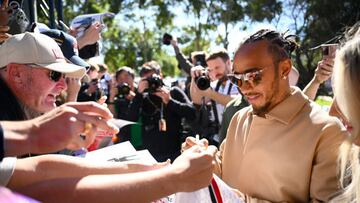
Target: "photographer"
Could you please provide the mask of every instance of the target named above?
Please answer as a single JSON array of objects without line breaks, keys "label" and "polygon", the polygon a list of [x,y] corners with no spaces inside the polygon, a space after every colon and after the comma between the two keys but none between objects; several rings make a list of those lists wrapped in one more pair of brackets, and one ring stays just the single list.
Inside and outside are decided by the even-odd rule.
[{"label": "photographer", "polygon": [[[124,66],[118,69],[115,74],[115,80],[112,85],[110,91],[108,106],[110,110],[113,114],[115,118],[124,119],[126,120],[137,121],[137,115],[135,112],[137,112],[136,105],[132,105],[133,98],[134,98],[137,90],[136,85],[134,81],[135,75],[134,71],[129,67]],[[122,128],[117,136],[116,142],[122,142],[131,140],[131,126],[126,126]]]},{"label": "photographer", "polygon": [[86,75],[82,78],[82,82],[79,93],[77,99],[77,101],[98,101],[103,95],[103,93],[100,87],[98,76],[99,67],[97,64],[89,62],[90,67],[88,70]]},{"label": "photographer", "polygon": [[161,77],[161,73],[159,63],[152,61],[144,64],[140,72],[141,79],[138,85],[138,91],[133,100],[132,105],[136,106],[138,117],[142,117],[142,137],[143,147],[149,150],[156,160],[160,162],[169,159],[173,160],[180,155],[181,143],[181,120],[184,118],[191,120],[195,118],[195,109],[183,91],[176,87],[174,87],[169,90],[163,84]]},{"label": "photographer", "polygon": [[[170,45],[170,43],[173,47],[176,55],[176,58],[179,64],[179,68],[185,72],[189,76],[190,76],[191,68],[197,65],[199,65],[206,66],[205,57],[205,52],[201,51],[196,51],[191,53],[191,61],[189,61],[181,51],[178,46],[176,38],[167,33],[165,33],[163,37],[163,43],[166,45]],[[202,55],[203,57],[200,56]],[[196,57],[199,56],[201,57]]]},{"label": "photographer", "polygon": [[178,60],[178,65],[179,69],[183,70],[186,74],[188,76],[185,84],[186,88],[185,89],[185,93],[189,96],[190,96],[189,87],[190,89],[191,75],[191,68],[197,65],[202,65],[200,66],[206,67],[206,60],[205,62],[206,53],[203,51],[196,51],[192,52],[189,59],[183,54],[178,46],[178,43],[176,38],[171,35],[167,33],[165,33],[163,37],[163,44],[168,45],[172,45],[174,49],[176,58],[177,62]]},{"label": "photographer", "polygon": [[[234,98],[240,95],[236,85],[233,85],[227,76],[231,71],[231,64],[229,56],[226,51],[226,50],[222,49],[214,52],[207,56],[206,61],[208,66],[207,70],[199,65],[191,69],[192,80],[190,90],[192,100],[194,104],[201,105],[199,109],[200,117],[200,123],[195,122],[195,125],[201,125],[199,133],[203,137],[207,138],[211,144],[218,146],[220,141],[218,133],[221,125],[223,111],[225,106]],[[208,122],[204,122],[204,119],[207,119]],[[210,80],[211,82],[211,88],[210,85]],[[203,118],[207,116],[208,118]]]}]

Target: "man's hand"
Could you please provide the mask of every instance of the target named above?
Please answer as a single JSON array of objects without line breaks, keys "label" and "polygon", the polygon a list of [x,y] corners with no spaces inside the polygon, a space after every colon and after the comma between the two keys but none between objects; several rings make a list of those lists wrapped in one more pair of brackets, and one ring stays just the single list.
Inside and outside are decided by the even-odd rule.
[{"label": "man's hand", "polygon": [[167,88],[163,86],[164,87],[159,88],[159,90],[153,94],[161,98],[164,104],[168,104],[168,103],[170,100],[171,99],[170,92]]},{"label": "man's hand", "polygon": [[128,95],[127,94],[125,98],[128,100],[132,101],[136,95],[136,93],[132,90],[131,89]]},{"label": "man's hand", "polygon": [[190,88],[190,93],[191,99],[194,104],[200,104],[198,105],[202,104],[202,99],[203,95],[201,93],[202,91],[198,88],[194,78],[191,79]]},{"label": "man's hand", "polygon": [[[29,135],[34,144],[37,148],[34,149],[35,153],[39,153],[51,151],[51,147],[58,150],[64,148],[73,149],[73,150],[89,146],[94,141],[98,128],[111,133],[116,134],[119,129],[108,121],[114,117],[107,108],[95,102],[74,102],[72,103],[67,103],[31,121],[33,123],[33,127]],[[86,123],[91,124],[91,128],[87,133],[85,127]],[[79,136],[81,133],[84,137],[82,138]]]},{"label": "man's hand", "polygon": [[84,35],[78,38],[77,38],[79,49],[80,49],[86,46],[86,45],[90,45],[96,43],[99,39],[100,41],[101,35],[101,30],[103,29],[103,25],[101,23],[97,22],[96,22],[93,24],[88,28],[84,31]]},{"label": "man's hand", "polygon": [[6,26],[8,23],[9,16],[10,16],[8,4],[8,0],[4,0],[0,7],[0,26]]},{"label": "man's hand", "polygon": [[7,33],[9,31],[9,27],[7,26],[9,17],[10,16],[9,11],[8,4],[8,0],[4,0],[2,4],[1,3],[0,12],[0,44],[2,43],[11,36],[11,35]]},{"label": "man's hand", "polygon": [[208,146],[208,140],[204,139],[204,138],[200,140],[196,140],[196,138],[192,137],[187,137],[184,143],[182,143],[181,150],[182,152],[194,146],[198,146],[204,148],[205,150]]},{"label": "man's hand", "polygon": [[191,69],[191,77],[194,78],[199,77],[207,73],[206,72],[206,71],[204,67],[200,66],[196,66],[192,68]]},{"label": "man's hand", "polygon": [[331,77],[333,70],[334,60],[331,58],[324,58],[324,59],[318,62],[318,65],[315,71],[315,73],[314,77],[317,83],[318,82],[320,84],[327,80]]},{"label": "man's hand", "polygon": [[213,176],[213,171],[215,162],[214,159],[217,150],[215,146],[211,146],[206,149],[204,149],[198,146],[193,146],[177,158],[171,166],[173,170],[174,176],[174,183],[177,187],[175,191],[179,191],[188,192],[192,191],[208,186]]},{"label": "man's hand", "polygon": [[10,37],[11,37],[11,35],[7,33],[9,29],[9,28],[8,26],[4,26],[0,25],[0,44],[4,42],[4,41]]},{"label": "man's hand", "polygon": [[138,86],[138,92],[142,94],[147,88],[148,90],[149,85],[148,81],[144,78],[140,80]]},{"label": "man's hand", "polygon": [[115,98],[118,94],[117,82],[114,80],[113,80],[110,86],[109,99],[110,102],[114,102]]},{"label": "man's hand", "polygon": [[81,87],[81,82],[79,78],[73,78],[67,77],[66,79],[67,87],[67,91],[66,89],[67,95],[66,101],[69,102],[73,101],[73,102],[77,100],[77,98],[79,91]]},{"label": "man's hand", "polygon": [[[26,121],[5,121],[1,122],[4,132],[6,143],[6,155],[9,156],[17,155],[27,153],[34,153],[38,154],[52,152],[67,148],[73,150],[89,146],[93,141],[97,133],[97,129],[101,129],[110,133],[115,134],[120,130],[109,121],[113,116],[107,108],[94,102],[70,102],[58,107],[47,113],[34,119]],[[83,136],[79,137],[81,133]]]}]

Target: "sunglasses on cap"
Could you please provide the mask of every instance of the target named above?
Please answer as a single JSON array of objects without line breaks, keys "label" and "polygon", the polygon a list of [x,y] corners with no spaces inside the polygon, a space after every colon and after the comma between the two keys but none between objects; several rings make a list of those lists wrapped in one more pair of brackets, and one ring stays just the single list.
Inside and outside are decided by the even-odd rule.
[{"label": "sunglasses on cap", "polygon": [[240,88],[242,87],[242,86],[246,81],[251,82],[255,85],[259,84],[262,78],[262,72],[263,72],[265,68],[264,69],[258,70],[256,70],[242,74],[227,74],[227,77],[231,80],[229,81]]}]

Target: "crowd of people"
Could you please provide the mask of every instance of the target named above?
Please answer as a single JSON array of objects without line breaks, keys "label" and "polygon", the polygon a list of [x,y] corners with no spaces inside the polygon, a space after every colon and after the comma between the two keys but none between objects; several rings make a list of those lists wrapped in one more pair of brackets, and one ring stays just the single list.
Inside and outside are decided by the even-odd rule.
[{"label": "crowd of people", "polygon": [[[214,173],[233,189],[244,202],[360,202],[359,123],[357,108],[360,103],[358,92],[360,77],[360,22],[344,33],[344,40],[339,43],[336,53],[324,55],[318,64],[313,78],[303,90],[296,86],[299,74],[291,59],[292,53],[298,46],[293,37],[274,30],[262,29],[247,37],[241,42],[231,58],[225,49],[218,49],[208,53],[204,51],[194,51],[189,59],[181,52],[176,38],[167,34],[167,44],[172,46],[180,68],[188,78],[184,89],[178,86],[169,87],[165,85],[160,63],[152,60],[144,63],[138,73],[131,67],[120,67],[112,74],[106,64],[96,64],[88,61],[89,53],[83,55],[85,46],[95,44],[100,38],[100,25],[96,22],[88,28],[81,37],[76,37],[77,29],[68,33],[54,29],[37,30],[35,25],[25,32],[9,34],[8,20],[11,13],[7,12],[8,1],[3,1],[0,11],[0,156],[0,200],[11,201],[11,196],[23,195],[44,202],[150,202],[178,192],[190,192],[208,186]],[[79,148],[83,150],[93,144],[100,131],[113,135],[112,144],[129,141],[138,149],[147,149],[158,163],[152,164],[129,162],[93,162],[74,156]],[[324,111],[314,100],[320,85],[332,77],[335,98],[329,112]],[[132,121],[138,123],[119,129],[110,121],[115,118]]]}]

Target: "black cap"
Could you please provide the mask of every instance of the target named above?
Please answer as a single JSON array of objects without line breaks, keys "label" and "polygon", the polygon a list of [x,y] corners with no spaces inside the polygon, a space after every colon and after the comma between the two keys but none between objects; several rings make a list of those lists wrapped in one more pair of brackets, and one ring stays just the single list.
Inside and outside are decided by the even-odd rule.
[{"label": "black cap", "polygon": [[87,63],[81,58],[77,55],[79,54],[78,47],[76,39],[72,36],[62,31],[54,29],[50,29],[42,32],[41,33],[46,35],[54,39],[57,43],[61,49],[65,57],[74,64],[77,65],[84,67],[87,69],[91,66]]}]

